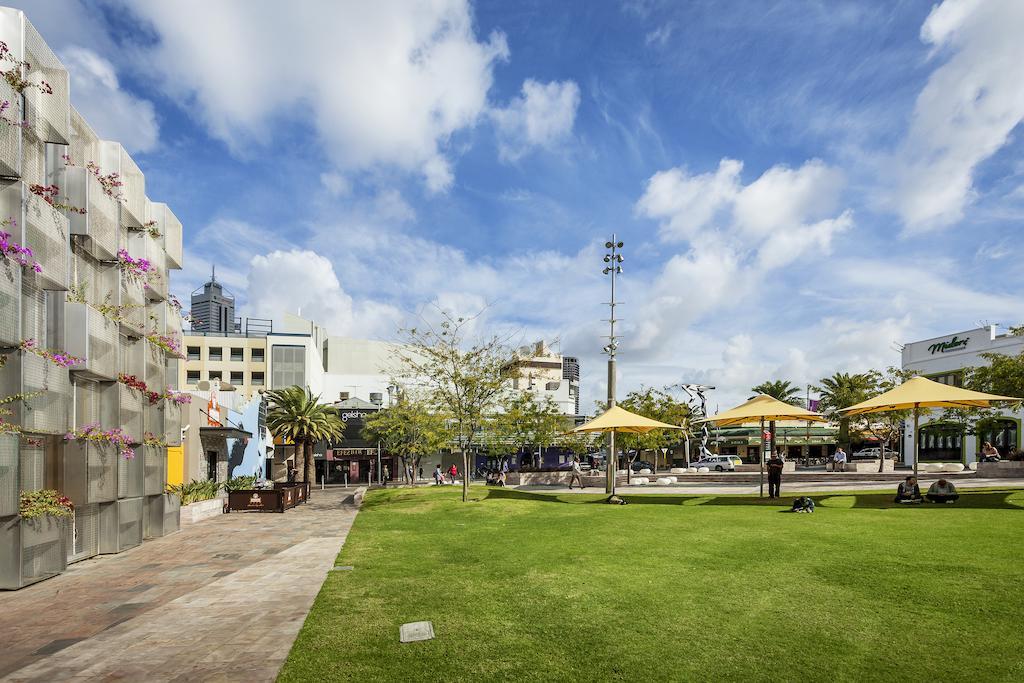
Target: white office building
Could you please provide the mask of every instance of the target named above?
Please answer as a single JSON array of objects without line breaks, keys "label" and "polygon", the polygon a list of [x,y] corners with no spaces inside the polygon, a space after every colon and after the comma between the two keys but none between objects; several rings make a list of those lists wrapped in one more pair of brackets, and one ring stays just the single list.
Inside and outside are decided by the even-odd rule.
[{"label": "white office building", "polygon": [[[965,368],[987,365],[988,361],[981,354],[994,353],[1011,356],[1020,354],[1024,349],[1024,336],[999,333],[996,324],[905,344],[902,353],[902,366],[904,370],[912,370],[934,381],[962,387]],[[914,437],[920,440],[920,462],[962,462],[966,464],[976,461],[982,443],[989,441],[1005,456],[1011,447],[1021,448],[1021,421],[1024,416],[1024,411],[1001,410],[995,420],[987,420],[966,433],[956,426],[943,421],[941,409],[922,413],[918,435],[914,435],[912,420],[906,425],[904,450],[908,464],[913,462]]]}]

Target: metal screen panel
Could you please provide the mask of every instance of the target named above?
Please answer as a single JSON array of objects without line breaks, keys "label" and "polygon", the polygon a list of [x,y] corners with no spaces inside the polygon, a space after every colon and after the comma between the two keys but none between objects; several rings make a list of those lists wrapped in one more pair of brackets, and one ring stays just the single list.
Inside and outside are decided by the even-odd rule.
[{"label": "metal screen panel", "polygon": [[145,333],[147,320],[144,306],[145,300],[141,285],[128,281],[122,274],[120,288],[120,305],[125,307],[121,324],[122,329],[134,336],[140,336]]},{"label": "metal screen panel", "polygon": [[112,501],[118,497],[118,461],[121,457],[114,448],[109,446],[99,447],[90,443],[85,449],[87,460],[87,503]]},{"label": "metal screen panel", "polygon": [[143,495],[144,488],[145,462],[145,455],[143,447],[139,446],[135,448],[136,454],[134,458],[126,458],[120,455],[117,456],[117,488],[118,498],[129,498]]},{"label": "metal screen panel", "polygon": [[271,388],[275,389],[288,387],[294,385],[305,386],[305,346],[296,346],[274,345],[272,349],[272,365]]},{"label": "metal screen panel", "polygon": [[45,447],[23,443],[20,448],[19,467],[20,491],[30,491],[41,490],[45,488]]},{"label": "metal screen panel", "polygon": [[164,412],[160,406],[156,405],[152,405],[145,408],[145,430],[156,435],[162,435],[165,433],[164,424]]},{"label": "metal screen panel", "polygon": [[164,439],[169,446],[177,446],[181,445],[181,407],[177,404],[165,402],[163,409],[163,421]]},{"label": "metal screen panel", "polygon": [[99,138],[77,110],[71,107],[71,136],[68,153],[75,165],[85,167],[89,162],[100,163]]},{"label": "metal screen panel", "polygon": [[148,344],[142,340],[136,339],[129,340],[128,338],[122,337],[121,342],[120,365],[122,372],[129,375],[134,375],[139,378],[143,378],[145,370],[145,361]]},{"label": "metal screen panel", "polygon": [[182,224],[167,205],[162,205],[164,210],[164,246],[167,257],[167,263],[169,268],[176,269],[181,269],[183,265],[183,250],[182,246],[183,232]]},{"label": "metal screen panel", "polygon": [[142,518],[144,501],[141,497],[118,501],[118,522],[119,552],[140,544],[143,538]]},{"label": "metal screen panel", "polygon": [[27,393],[38,392],[42,393],[24,400],[22,426],[28,432],[56,434],[63,434],[68,430],[71,399],[71,385],[68,371],[30,353],[22,352],[22,368],[23,390]]},{"label": "metal screen panel", "polygon": [[118,347],[119,335],[118,326],[91,307],[87,307],[88,311],[89,356],[87,359],[87,363],[95,374],[112,379],[116,379],[118,372]]},{"label": "metal screen panel", "polygon": [[96,176],[84,167],[66,167],[62,172],[64,183],[63,187],[71,205],[86,208],[87,214],[70,213],[69,218],[69,228],[72,234],[88,237],[90,252],[105,260],[115,258],[118,247],[118,210],[116,200],[105,193]]},{"label": "metal screen panel", "polygon": [[180,530],[180,502],[177,496],[173,494],[166,494],[163,496],[164,502],[164,515],[163,534],[166,535]]},{"label": "metal screen panel", "polygon": [[161,393],[165,390],[165,356],[163,350],[152,344],[146,343],[146,358],[145,380],[149,388],[153,391]]},{"label": "metal screen panel", "polygon": [[24,30],[25,44],[24,58],[30,65],[29,79],[33,81],[45,80],[53,90],[52,94],[45,94],[36,88],[27,88],[25,93],[29,114],[28,119],[33,125],[34,133],[46,141],[63,144],[67,144],[71,136],[70,125],[70,98],[69,85],[70,81],[67,71],[26,17]]},{"label": "metal screen panel", "polygon": [[134,438],[141,439],[144,432],[143,406],[148,403],[148,399],[144,398],[141,393],[119,383],[120,415],[119,423],[126,432]]},{"label": "metal screen panel", "polygon": [[127,215],[129,219],[125,224],[139,227],[146,221],[145,190],[145,181],[143,173],[124,149],[120,147],[120,172],[123,183],[122,192],[124,199],[122,203],[122,213]]},{"label": "metal screen panel", "polygon": [[[22,132],[20,127],[0,123],[0,176],[7,177],[19,177],[21,172],[21,136]],[[22,121],[21,98],[5,79],[0,79],[0,100],[10,103],[4,115],[9,121]]]},{"label": "metal screen panel", "polygon": [[33,250],[35,259],[40,263],[42,271],[37,277],[42,277],[57,289],[64,289],[68,283],[69,231],[67,218],[37,195],[29,194],[25,212],[25,238],[27,245]]},{"label": "metal screen panel", "polygon": [[162,301],[151,301],[146,304],[147,326],[147,330],[151,332],[155,332],[159,334],[165,334],[167,321],[169,317],[168,305]]},{"label": "metal screen panel", "polygon": [[22,583],[29,583],[53,576],[64,571],[67,565],[67,557],[66,544],[71,531],[69,521],[63,518],[43,517],[29,520],[21,520],[22,560]]},{"label": "metal screen panel", "polygon": [[144,495],[154,495],[161,494],[165,491],[166,479],[167,453],[166,448],[154,446],[145,446],[141,448],[145,453],[145,458]]},{"label": "metal screen panel", "polygon": [[68,547],[68,562],[74,562],[94,556],[98,553],[99,519],[99,504],[90,504],[75,507],[74,524],[72,532],[72,541]]},{"label": "metal screen panel", "polygon": [[165,320],[165,334],[179,339],[183,339],[182,319],[178,312],[171,308],[169,304],[164,304],[167,309]]},{"label": "metal screen panel", "polygon": [[19,436],[12,434],[0,434],[0,517],[8,516],[17,514],[19,509],[20,482],[19,467]]},{"label": "metal screen panel", "polygon": [[39,138],[33,129],[23,129],[21,147],[21,177],[25,184],[27,190],[30,185],[35,184],[47,185],[45,170],[45,141]]},{"label": "metal screen panel", "polygon": [[0,345],[7,346],[15,346],[21,341],[20,330],[20,315],[21,267],[5,259],[0,259]]}]

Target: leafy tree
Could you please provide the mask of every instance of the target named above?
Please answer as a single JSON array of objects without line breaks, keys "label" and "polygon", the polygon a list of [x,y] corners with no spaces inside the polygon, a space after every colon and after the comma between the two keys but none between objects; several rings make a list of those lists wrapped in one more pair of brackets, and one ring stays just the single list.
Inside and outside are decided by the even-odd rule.
[{"label": "leafy tree", "polygon": [[468,499],[469,450],[477,444],[488,416],[494,412],[513,378],[519,374],[520,360],[501,338],[493,336],[470,343],[466,340],[467,329],[474,318],[457,317],[442,310],[440,323],[436,325],[426,322],[424,327],[406,330],[404,334],[406,345],[399,353],[401,364],[399,374],[410,384],[420,385],[432,403],[449,416],[462,457],[463,471],[463,502]]},{"label": "leafy tree", "polygon": [[[890,443],[898,440],[905,420],[913,416],[913,409],[872,413],[853,417],[850,424],[858,429],[871,435],[878,440],[881,448],[879,467],[879,472],[884,472],[885,455]],[[871,385],[866,398],[871,398],[891,390],[917,374],[915,371],[910,371],[890,366],[884,371],[871,371],[866,373],[869,378]]]},{"label": "leafy tree", "polygon": [[322,440],[338,439],[343,435],[345,426],[334,407],[320,403],[320,395],[314,396],[310,390],[296,385],[282,389],[267,392],[268,403],[267,426],[274,435],[292,442],[296,447],[296,455],[301,452],[304,460],[303,481],[313,483],[315,479],[315,468],[313,456],[313,445]]},{"label": "leafy tree", "polygon": [[631,466],[642,450],[653,450],[657,452],[664,448],[668,448],[679,443],[689,430],[691,411],[688,404],[677,399],[668,391],[668,387],[661,390],[645,387],[628,393],[624,400],[617,402],[620,407],[635,413],[670,424],[679,425],[684,428],[684,434],[680,434],[678,430],[659,429],[642,434],[622,434],[623,446],[635,448],[635,454],[628,459]]},{"label": "leafy tree", "polygon": [[[965,368],[963,374],[963,386],[968,389],[998,395],[1024,398],[1024,352],[1015,356],[996,353],[985,353],[981,355],[989,364]],[[957,431],[969,434],[976,434],[992,424],[1002,412],[1008,408],[1012,410],[1019,409],[1020,403],[989,408],[968,408],[946,409],[943,413],[941,420],[957,425]]]},{"label": "leafy tree", "polygon": [[380,442],[387,451],[398,455],[410,484],[414,486],[420,462],[423,457],[437,452],[451,443],[452,435],[446,415],[436,410],[424,397],[405,391],[400,391],[395,404],[367,417],[364,423],[364,435],[367,440]]},{"label": "leafy tree", "polygon": [[486,423],[484,439],[490,451],[503,459],[532,446],[538,446],[542,449],[553,444],[560,434],[570,427],[554,402],[547,396],[541,402],[535,394],[529,391],[521,392],[506,392],[502,395],[498,411],[489,416]]},{"label": "leafy tree", "polygon": [[[765,394],[783,402],[791,404],[795,404],[795,400],[799,397],[800,389],[787,380],[768,380],[750,389],[757,394]],[[771,434],[771,442],[770,446],[771,452],[775,453],[776,443],[776,421],[769,421],[769,431]]]},{"label": "leafy tree", "polygon": [[821,378],[819,387],[814,387],[821,397],[820,408],[827,418],[839,423],[839,430],[838,441],[848,452],[851,448],[850,430],[851,418],[838,412],[840,409],[848,407],[867,399],[874,387],[874,381],[869,373],[850,374],[846,373],[835,373],[831,377]]}]

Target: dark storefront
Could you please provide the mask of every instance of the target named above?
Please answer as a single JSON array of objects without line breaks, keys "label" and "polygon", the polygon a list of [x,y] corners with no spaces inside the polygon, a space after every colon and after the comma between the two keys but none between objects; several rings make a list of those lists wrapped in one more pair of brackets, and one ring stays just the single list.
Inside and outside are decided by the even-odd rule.
[{"label": "dark storefront", "polygon": [[318,444],[315,454],[318,481],[326,474],[326,483],[331,484],[357,483],[366,484],[379,482],[379,475],[387,468],[392,479],[399,479],[401,473],[396,465],[397,459],[379,450],[376,442],[367,441],[362,435],[366,416],[376,413],[378,409],[376,405],[357,399],[351,399],[337,405],[340,417],[345,425],[344,437],[336,442]]}]

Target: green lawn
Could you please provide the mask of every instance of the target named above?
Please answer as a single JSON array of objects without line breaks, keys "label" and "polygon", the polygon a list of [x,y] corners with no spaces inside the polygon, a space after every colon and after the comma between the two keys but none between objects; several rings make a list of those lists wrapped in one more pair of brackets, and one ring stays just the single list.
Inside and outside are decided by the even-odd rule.
[{"label": "green lawn", "polygon": [[[355,566],[354,572],[330,572],[282,671],[281,681],[478,680],[675,680],[1024,681],[1024,491],[998,490],[965,493],[958,505],[895,508],[889,494],[816,495],[819,508],[813,516],[785,513],[789,498],[777,505],[742,496],[634,496],[627,507],[594,503],[599,496],[546,496],[506,490],[474,489],[475,502],[462,504],[455,489],[371,491],[336,563]],[[434,641],[400,644],[397,631],[403,622],[432,619],[437,636]]]}]

